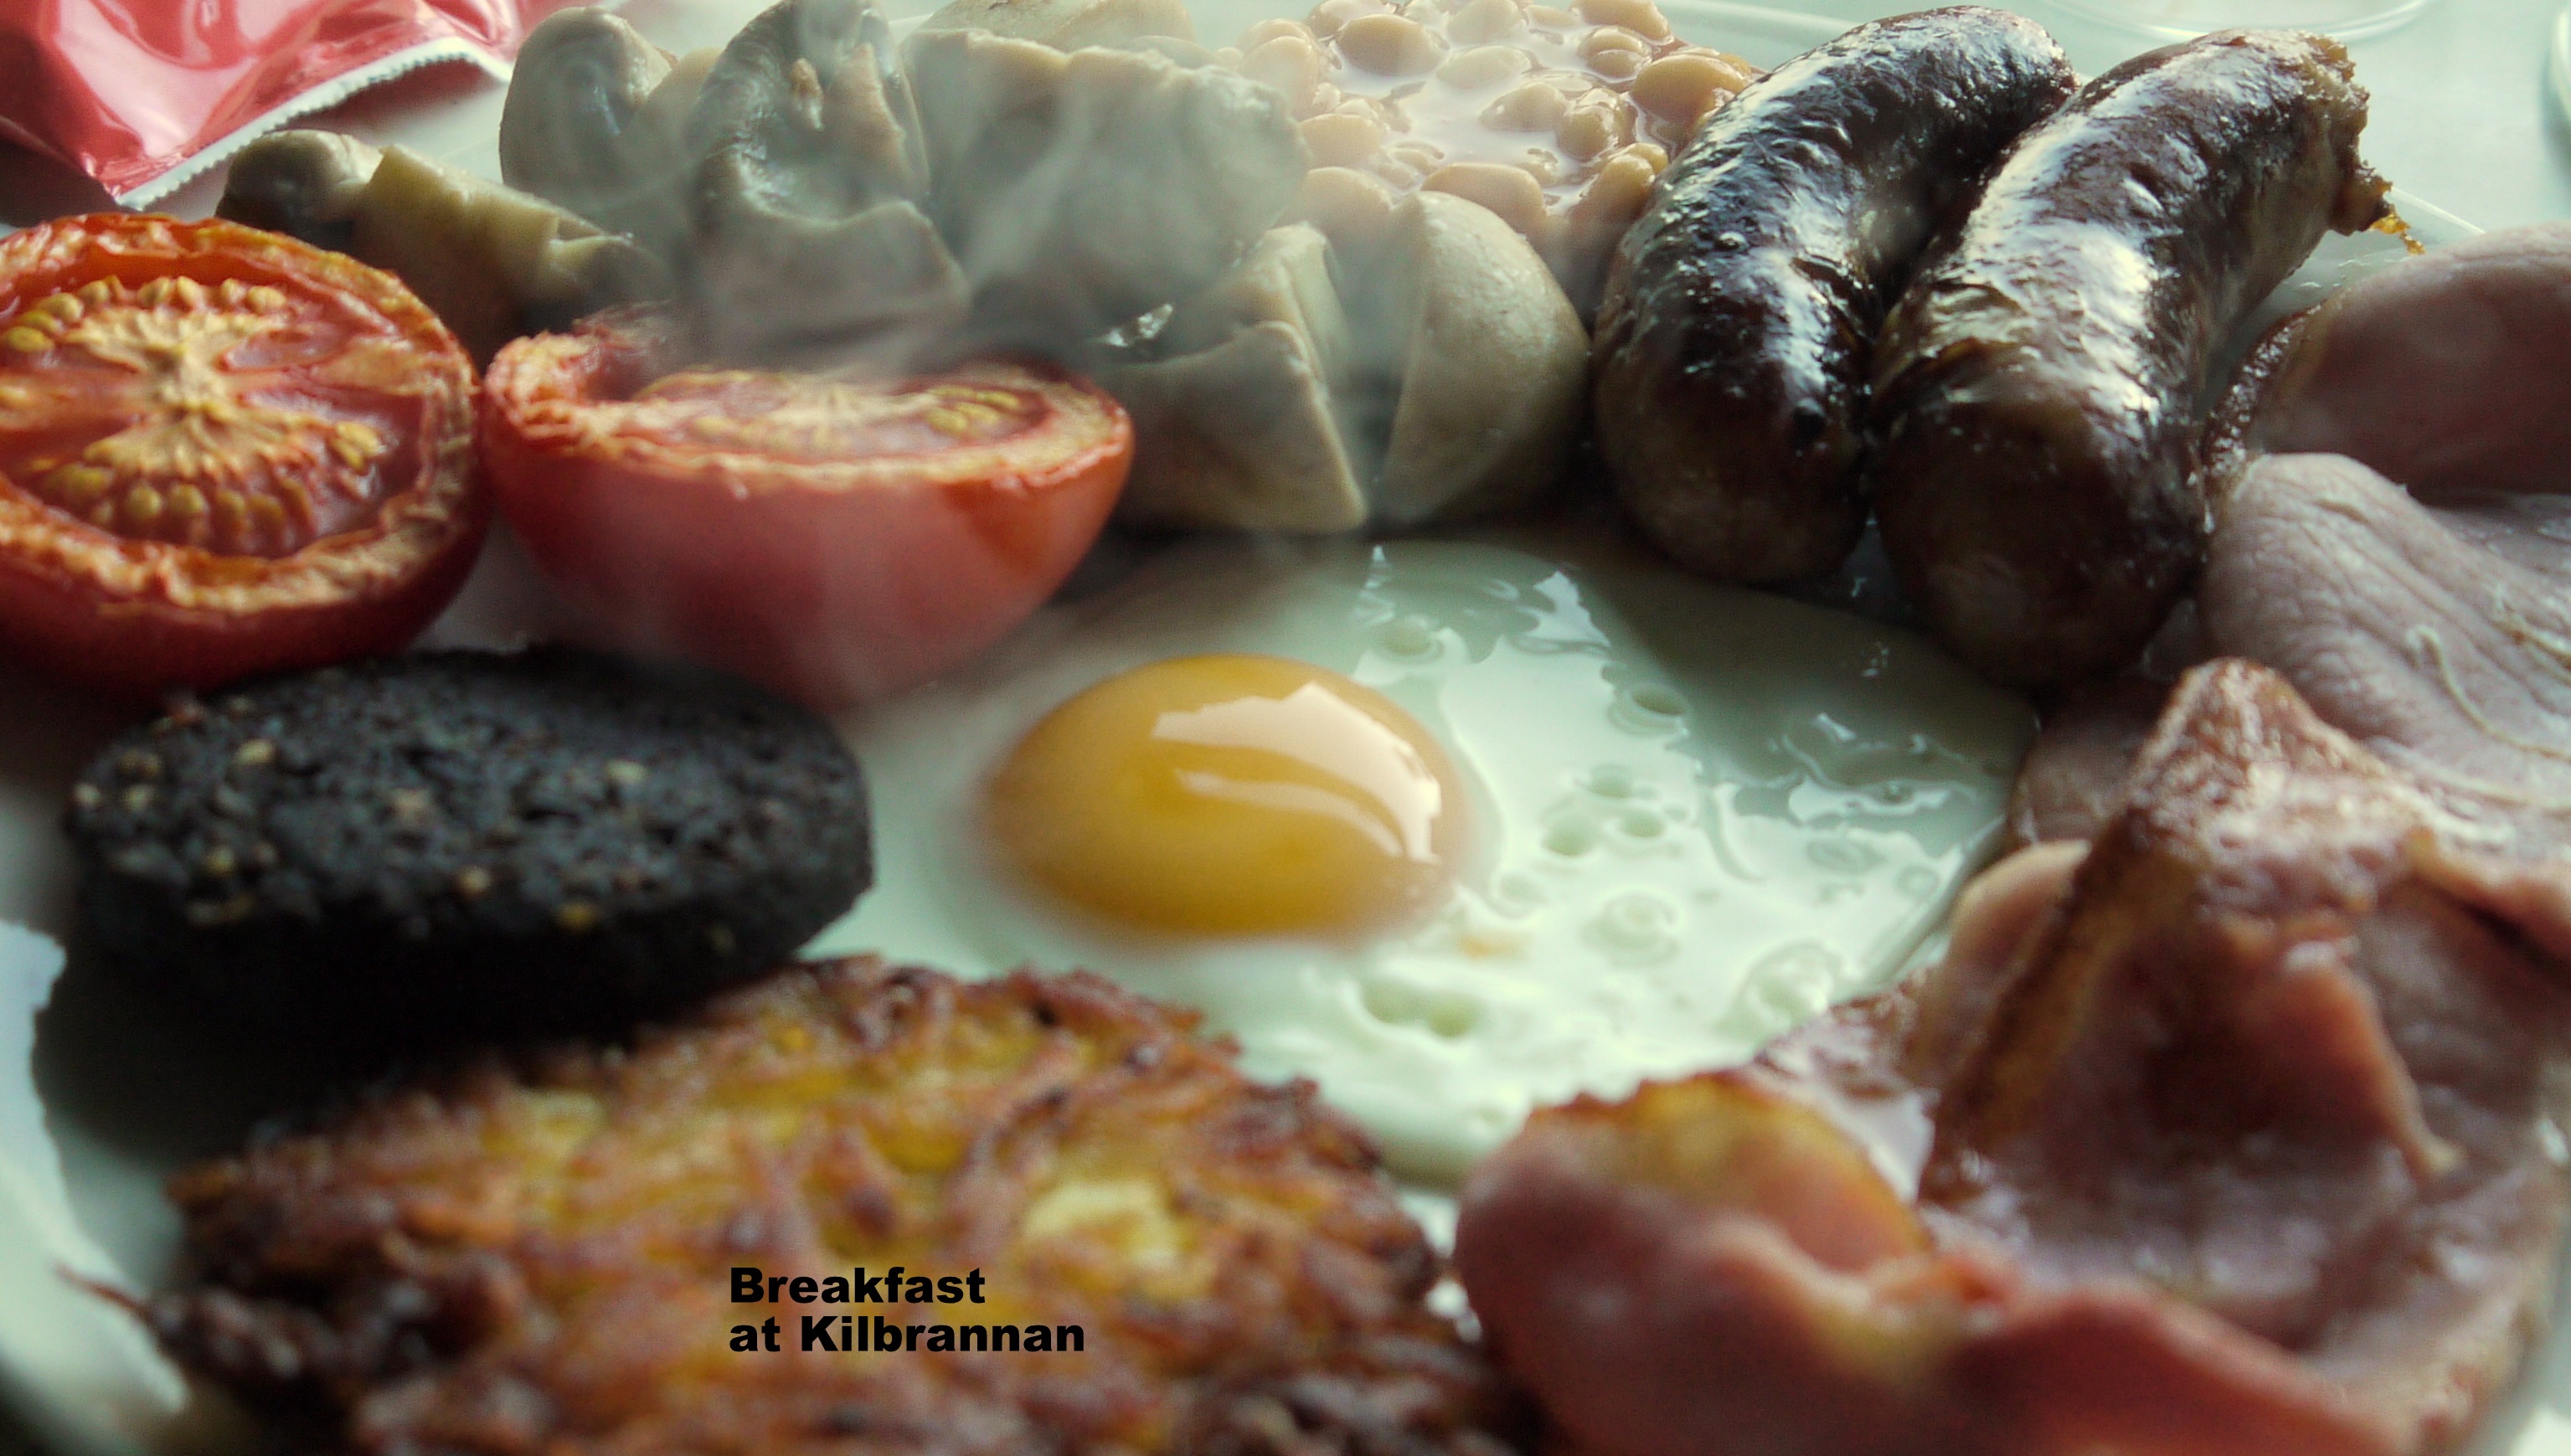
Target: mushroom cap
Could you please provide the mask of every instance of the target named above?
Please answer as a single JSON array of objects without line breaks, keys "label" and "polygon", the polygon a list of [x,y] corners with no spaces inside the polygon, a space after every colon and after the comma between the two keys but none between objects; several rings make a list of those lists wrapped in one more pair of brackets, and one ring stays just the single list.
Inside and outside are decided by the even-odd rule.
[{"label": "mushroom cap", "polygon": [[867,0],[782,0],[751,20],[724,50],[705,80],[689,124],[690,145],[705,159],[699,187],[701,206],[720,221],[733,214],[754,221],[771,212],[825,219],[850,216],[887,198],[917,198],[927,189],[926,160],[909,86],[883,15]]},{"label": "mushroom cap", "polygon": [[1418,194],[1395,211],[1385,242],[1344,294],[1325,236],[1307,224],[1272,229],[1239,267],[1176,308],[1151,342],[1160,358],[1100,371],[1135,419],[1138,455],[1118,517],[1130,525],[1304,532],[1448,522],[1525,505],[1560,475],[1586,403],[1587,337],[1554,274],[1517,232],[1478,204],[1442,194]]},{"label": "mushroom cap", "polygon": [[1331,411],[1330,395],[1308,336],[1285,321],[1272,319],[1251,325],[1220,344],[1181,357],[1117,369],[1102,379],[1134,419],[1137,454],[1116,514],[1120,522],[1137,526],[1326,534],[1363,526],[1368,512]]},{"label": "mushroom cap", "polygon": [[479,363],[484,362],[509,338],[565,325],[582,316],[616,304],[667,296],[669,276],[653,254],[622,235],[608,234],[546,201],[435,162],[397,146],[386,148],[356,203],[350,248],[353,256],[396,273],[450,326]]},{"label": "mushroom cap", "polygon": [[1330,243],[1315,227],[1291,223],[1266,232],[1241,262],[1208,288],[1176,306],[1154,339],[1156,349],[1166,357],[1214,347],[1244,328],[1265,321],[1282,321],[1309,339],[1324,382],[1335,391],[1346,383],[1352,361],[1348,319],[1341,302]]},{"label": "mushroom cap", "polygon": [[761,228],[734,232],[721,251],[702,259],[692,301],[699,339],[719,356],[786,362],[799,356],[825,360],[861,345],[866,356],[898,368],[943,346],[939,336],[961,324],[971,304],[965,278],[925,214],[909,200],[894,199],[839,220],[777,215]]},{"label": "mushroom cap", "polygon": [[553,203],[392,146],[379,150],[335,133],[297,130],[277,133],[254,143],[236,159],[218,215],[339,250],[396,274],[452,329],[480,362],[511,337],[567,323],[606,306],[668,296],[671,280],[658,258],[630,239],[605,232]]},{"label": "mushroom cap", "polygon": [[294,129],[277,132],[252,143],[233,159],[217,215],[228,220],[287,235],[341,252],[349,248],[358,201],[381,158],[378,149],[339,133]]},{"label": "mushroom cap", "polygon": [[964,280],[947,248],[913,201],[927,188],[927,160],[911,95],[883,17],[867,0],[783,0],[747,24],[710,70],[689,124],[689,145],[703,159],[697,181],[698,310],[705,333],[728,352],[752,352],[824,337],[954,320],[965,310]]},{"label": "mushroom cap", "polygon": [[1492,212],[1460,197],[1423,191],[1402,202],[1357,315],[1370,324],[1359,348],[1377,370],[1397,358],[1398,397],[1373,496],[1374,517],[1401,527],[1486,514],[1527,504],[1560,475],[1583,415],[1589,350],[1587,334],[1557,279],[1524,238]]},{"label": "mushroom cap", "polygon": [[1337,391],[1348,375],[1350,344],[1325,238],[1308,225],[1288,225],[1266,233],[1242,263],[1210,288],[1178,306],[1152,343],[1168,355],[1153,362],[1106,371],[1101,381],[1125,403],[1136,424],[1137,458],[1118,512],[1120,521],[1141,526],[1330,533],[1354,529],[1367,519],[1360,462],[1352,458],[1338,415]]},{"label": "mushroom cap", "polygon": [[990,332],[1013,341],[1044,344],[1087,338],[1201,290],[1234,264],[1292,201],[1308,161],[1284,95],[1225,68],[1187,66],[1152,51],[1091,47],[1068,52],[979,30],[926,31],[907,48],[929,148],[933,215],[975,289],[979,319]]},{"label": "mushroom cap", "polygon": [[503,178],[510,186],[558,204],[610,232],[627,234],[660,250],[673,246],[686,236],[685,206],[678,190],[686,165],[684,126],[711,57],[695,56],[679,64],[617,15],[582,6],[553,14],[531,31],[515,63],[500,125],[499,150]]}]

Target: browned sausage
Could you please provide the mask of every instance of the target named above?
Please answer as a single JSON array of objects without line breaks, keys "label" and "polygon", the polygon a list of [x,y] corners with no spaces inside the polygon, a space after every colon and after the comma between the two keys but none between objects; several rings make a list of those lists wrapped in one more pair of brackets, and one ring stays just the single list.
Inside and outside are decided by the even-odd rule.
[{"label": "browned sausage", "polygon": [[1626,506],[1648,534],[1688,568],[1723,580],[1780,581],[1826,572],[1846,556],[1864,522],[1859,477],[1869,348],[1886,309],[1936,224],[1968,198],[1980,173],[2008,142],[2072,94],[2073,74],[2057,45],[2036,23],[1984,7],[1955,7],[1864,24],[1757,81],[1713,117],[1670,168],[1648,209],[1622,242],[1600,318],[1596,399],[1599,439]]},{"label": "browned sausage", "polygon": [[2356,156],[2367,105],[2342,47],[2325,37],[2284,32],[2226,32],[2140,56],[2103,75],[2009,150],[1962,229],[1937,244],[1889,318],[1876,354],[1874,488],[1883,537],[1905,590],[1943,643],[1989,677],[2026,686],[2098,677],[2132,661],[2191,580],[2204,552],[2207,506],[2191,470],[2220,346],[2330,228],[2349,233],[2383,218],[2385,186]]}]

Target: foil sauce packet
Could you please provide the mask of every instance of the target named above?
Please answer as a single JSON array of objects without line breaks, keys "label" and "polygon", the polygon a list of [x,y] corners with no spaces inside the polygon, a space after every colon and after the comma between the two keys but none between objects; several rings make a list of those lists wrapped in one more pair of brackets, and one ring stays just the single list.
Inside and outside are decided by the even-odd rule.
[{"label": "foil sauce packet", "polygon": [[147,205],[220,163],[257,137],[396,75],[438,62],[467,62],[502,80],[523,33],[546,5],[520,0],[0,0],[0,135],[88,174],[125,206]]}]

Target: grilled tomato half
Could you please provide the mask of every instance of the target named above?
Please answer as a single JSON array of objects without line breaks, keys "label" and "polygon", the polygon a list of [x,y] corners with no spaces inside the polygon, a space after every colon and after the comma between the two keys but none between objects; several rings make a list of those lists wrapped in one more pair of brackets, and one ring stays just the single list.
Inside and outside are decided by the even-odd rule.
[{"label": "grilled tomato half", "polygon": [[483,456],[502,509],[543,571],[620,647],[683,657],[738,673],[822,708],[882,698],[960,666],[1029,615],[1070,573],[1102,527],[1131,463],[1133,431],[1124,409],[1095,384],[1045,364],[987,359],[932,376],[895,379],[681,364],[674,324],[654,309],[614,309],[573,331],[515,339],[490,364],[483,390]]},{"label": "grilled tomato half", "polygon": [[473,366],[451,334],[395,277],[292,240],[226,222],[102,214],[54,221],[0,241],[0,650],[40,669],[131,695],[392,650],[412,638],[460,589],[490,519],[473,471]]}]

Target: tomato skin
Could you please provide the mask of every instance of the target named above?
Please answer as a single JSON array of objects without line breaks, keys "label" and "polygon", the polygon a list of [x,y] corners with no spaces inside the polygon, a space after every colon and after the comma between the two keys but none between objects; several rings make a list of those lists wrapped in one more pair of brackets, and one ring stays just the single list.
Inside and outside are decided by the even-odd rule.
[{"label": "tomato skin", "polygon": [[973,450],[890,452],[801,461],[755,449],[718,450],[608,427],[602,408],[657,373],[653,322],[631,310],[613,310],[574,333],[516,340],[494,358],[484,383],[482,452],[503,512],[543,572],[616,646],[716,665],[822,709],[880,700],[948,672],[992,645],[1046,601],[1088,550],[1120,492],[1132,452],[1132,427],[1120,405],[1084,380],[1042,365],[992,361],[908,385],[967,379],[1041,396],[1054,411],[1036,440]]},{"label": "tomato skin", "polygon": [[491,518],[487,500],[477,494],[466,514],[427,551],[420,562],[380,590],[332,602],[262,609],[252,615],[184,607],[146,594],[114,601],[97,598],[93,581],[36,568],[9,549],[5,526],[0,528],[0,650],[19,663],[107,696],[142,701],[169,687],[210,688],[249,677],[391,653],[406,647],[458,595],[475,562]]},{"label": "tomato skin", "polygon": [[[350,319],[366,352],[342,379],[317,366],[313,395],[380,408],[388,434],[361,492],[340,502],[341,515],[263,553],[141,536],[78,516],[29,480],[0,469],[0,655],[111,696],[139,701],[170,687],[210,688],[236,679],[401,649],[459,592],[487,532],[493,508],[476,477],[471,443],[473,368],[452,335],[396,278],[289,239],[223,222],[185,223],[153,216],[99,215],[55,221],[0,243],[0,328],[38,321],[34,305],[85,287],[112,287],[115,304],[92,309],[92,319],[154,312],[133,299],[137,286],[191,279],[199,309],[163,303],[159,338],[175,358],[193,329],[239,322],[249,304],[226,309],[214,292],[260,285],[294,326],[313,330],[315,317]],[[330,474],[326,443],[281,433],[251,440],[305,449],[310,457],[271,464],[267,478],[317,492]],[[215,489],[216,477],[162,468],[145,444],[116,458],[135,462],[116,488]],[[239,417],[260,413],[261,399],[227,388],[238,353],[207,348],[220,361],[207,388]],[[118,440],[148,434],[151,418],[117,416],[112,399],[95,413]],[[282,429],[333,423],[324,416],[270,409]],[[254,364],[243,376],[273,386],[287,369]],[[20,372],[0,382],[23,393],[49,376]],[[0,430],[0,448],[23,454],[26,440]],[[124,383],[104,369],[80,377]],[[56,386],[63,399],[77,399],[78,385]]]}]

